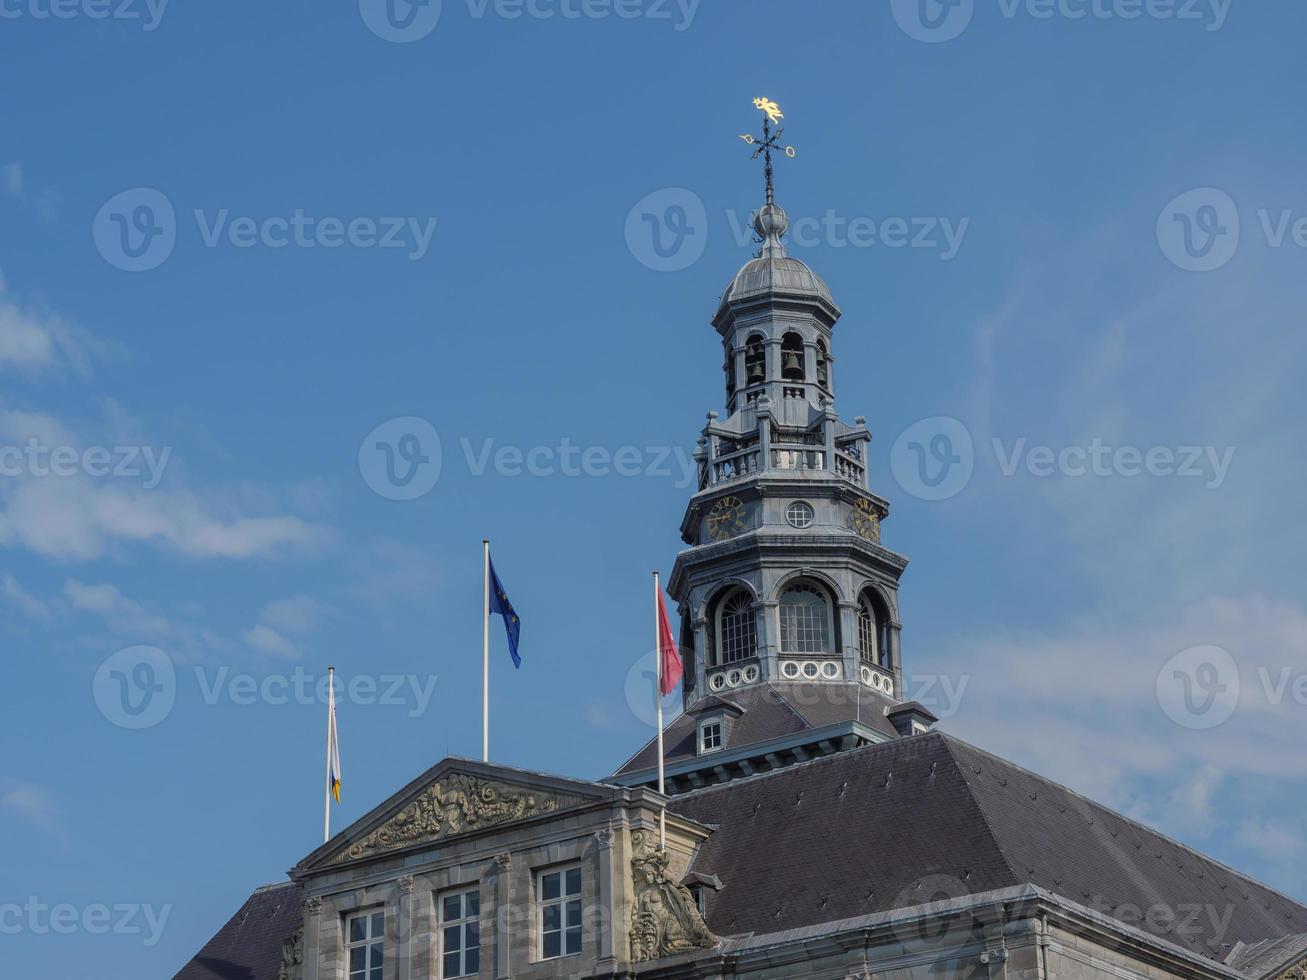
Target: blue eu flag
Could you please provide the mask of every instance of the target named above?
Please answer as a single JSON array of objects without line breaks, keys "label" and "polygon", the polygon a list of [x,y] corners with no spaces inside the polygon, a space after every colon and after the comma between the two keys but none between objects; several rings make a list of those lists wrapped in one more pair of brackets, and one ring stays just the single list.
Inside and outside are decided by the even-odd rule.
[{"label": "blue eu flag", "polygon": [[520,621],[508,597],[491,561],[489,565],[490,583],[489,608],[488,612],[502,615],[504,621],[510,652],[516,668],[520,669],[521,661],[518,651],[520,631]]}]

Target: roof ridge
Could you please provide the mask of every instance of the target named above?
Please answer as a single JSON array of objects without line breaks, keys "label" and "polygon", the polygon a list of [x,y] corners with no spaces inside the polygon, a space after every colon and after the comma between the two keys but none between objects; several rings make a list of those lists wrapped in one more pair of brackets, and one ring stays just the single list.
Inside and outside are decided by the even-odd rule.
[{"label": "roof ridge", "polygon": [[813,730],[815,726],[803,715],[799,711],[785,696],[783,692],[779,691],[769,680],[765,685],[766,691],[772,693],[778,699],[778,703],[784,705],[800,722],[806,726],[808,730]]},{"label": "roof ridge", "polygon": [[718,783],[693,789],[670,797],[669,806],[674,806],[677,800],[700,797],[711,792],[730,789],[771,778],[801,771],[818,765],[841,760],[888,746],[904,744],[915,739],[925,740],[943,734],[934,731],[885,741],[865,744],[854,748],[841,750],[828,755],[811,758],[804,762],[795,763]]},{"label": "roof ridge", "polygon": [[948,756],[966,788],[966,795],[975,807],[980,816],[986,835],[1016,884],[1027,883],[1033,886],[1033,882],[1028,882],[1028,877],[1018,871],[993,826],[988,812],[974,791],[964,771],[965,767],[956,755],[952,737],[943,732],[937,732]]},{"label": "roof ridge", "polygon": [[1087,805],[1093,807],[1169,844],[1235,877],[1250,883],[1307,912],[1307,905],[1252,876],[1236,869],[1170,836],[1158,829],[1126,815],[1059,782],[951,734],[941,732],[933,733],[938,734],[947,742],[954,742],[1064,792]]}]

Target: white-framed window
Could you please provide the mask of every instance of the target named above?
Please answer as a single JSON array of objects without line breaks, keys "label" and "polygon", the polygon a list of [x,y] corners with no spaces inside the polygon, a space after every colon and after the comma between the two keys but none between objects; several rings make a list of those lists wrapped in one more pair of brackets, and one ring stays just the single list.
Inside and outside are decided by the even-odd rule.
[{"label": "white-framed window", "polygon": [[540,932],[539,955],[542,960],[580,954],[582,947],[582,873],[580,865],[538,872],[537,887],[538,920]]},{"label": "white-framed window", "polygon": [[873,665],[879,664],[880,658],[878,647],[876,616],[868,598],[864,595],[858,603],[858,648],[861,662]]},{"label": "white-framed window", "polygon": [[385,913],[381,909],[350,916],[346,924],[346,957],[349,980],[382,980],[384,960]]},{"label": "white-framed window", "polygon": [[805,501],[795,501],[788,505],[786,512],[786,518],[788,523],[797,529],[806,529],[811,527],[815,520],[815,512],[813,507]]},{"label": "white-framed window", "polygon": [[728,595],[720,604],[718,616],[718,665],[724,665],[755,657],[757,650],[756,617],[751,596],[747,590],[740,588]]},{"label": "white-framed window", "polygon": [[479,973],[480,928],[480,888],[471,888],[445,894],[440,897],[441,953],[441,977],[448,978],[475,976]]},{"label": "white-framed window", "polygon": [[780,604],[780,630],[782,651],[788,653],[824,653],[833,650],[832,633],[828,601],[823,591],[816,586],[806,583],[799,583],[787,587],[782,594]]},{"label": "white-framed window", "polygon": [[724,733],[723,722],[720,716],[702,720],[699,724],[699,749],[701,753],[706,753],[716,751],[722,748],[724,744]]}]

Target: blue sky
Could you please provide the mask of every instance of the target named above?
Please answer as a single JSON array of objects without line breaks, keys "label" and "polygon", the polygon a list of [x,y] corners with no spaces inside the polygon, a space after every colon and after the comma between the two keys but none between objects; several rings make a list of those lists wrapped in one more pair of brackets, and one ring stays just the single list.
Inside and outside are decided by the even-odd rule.
[{"label": "blue sky", "polygon": [[[55,930],[40,911],[6,914],[6,967],[15,975],[170,976],[243,901],[320,843],[325,713],[311,687],[333,663],[342,681],[343,827],[444,755],[479,753],[480,539],[493,537],[496,565],[524,622],[520,674],[496,634],[493,758],[505,763],[598,778],[651,734],[638,692],[649,640],[648,571],[672,567],[687,489],[679,465],[722,395],[719,346],[708,322],[723,285],[750,253],[745,226],[761,185],[737,134],[756,129],[755,95],[780,101],[798,158],[778,163],[778,195],[803,239],[792,248],[827,278],[845,314],[836,332],[838,410],[870,420],[873,486],[893,503],[884,542],[913,559],[903,584],[904,664],[949,731],[1058,779],[1299,897],[1307,899],[1302,738],[1307,667],[1302,557],[1304,225],[1300,50],[1307,12],[1292,3],[975,0],[947,8],[912,3],[447,1],[394,28],[378,4],[127,4],[102,20],[103,4],[8,0],[0,29],[8,112],[0,138],[0,619],[4,672],[0,745],[0,905],[68,906],[76,921]],[[141,715],[114,705],[123,684],[166,688]],[[394,445],[397,478],[424,455],[417,484],[389,479],[377,441]],[[105,930],[97,907],[138,909],[133,922]]]}]

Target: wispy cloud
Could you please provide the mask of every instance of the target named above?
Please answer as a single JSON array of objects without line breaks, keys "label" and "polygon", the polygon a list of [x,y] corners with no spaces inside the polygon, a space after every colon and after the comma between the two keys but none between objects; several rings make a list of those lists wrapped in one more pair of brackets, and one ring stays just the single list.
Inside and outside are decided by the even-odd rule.
[{"label": "wispy cloud", "polygon": [[60,817],[56,805],[47,791],[37,785],[22,783],[0,785],[0,812],[4,812],[16,817],[50,835],[60,839],[64,836]]},{"label": "wispy cloud", "polygon": [[316,631],[330,612],[330,608],[312,597],[300,595],[268,603],[261,612],[258,623],[241,634],[242,640],[257,653],[280,658],[299,658],[302,654],[301,645],[307,636]]},{"label": "wispy cloud", "polygon": [[49,188],[37,189],[30,186],[21,163],[11,162],[0,167],[0,190],[9,198],[35,210],[43,220],[53,220],[57,215],[60,199],[57,192]]},{"label": "wispy cloud", "polygon": [[109,349],[94,339],[87,331],[72,325],[50,311],[22,306],[7,290],[4,279],[0,276],[0,369],[12,369],[30,372],[66,368],[83,377],[89,376],[94,359]]},{"label": "wispy cloud", "polygon": [[48,621],[51,617],[51,612],[48,604],[31,593],[11,574],[7,572],[0,576],[0,595],[12,602],[28,616],[34,620]]}]

